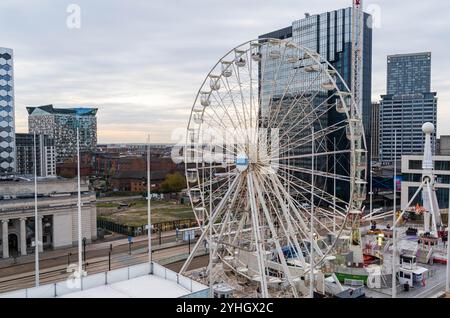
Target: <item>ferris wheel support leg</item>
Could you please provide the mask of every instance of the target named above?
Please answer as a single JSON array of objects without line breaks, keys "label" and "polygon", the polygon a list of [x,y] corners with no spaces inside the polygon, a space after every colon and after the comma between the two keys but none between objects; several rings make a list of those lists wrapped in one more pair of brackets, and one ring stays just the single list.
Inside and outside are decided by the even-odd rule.
[{"label": "ferris wheel support leg", "polygon": [[210,224],[208,224],[205,228],[202,234],[198,240],[193,248],[191,253],[186,261],[180,271],[180,274],[184,274],[191,262],[198,249],[204,240],[206,235],[209,231]]},{"label": "ferris wheel support leg", "polygon": [[411,206],[412,202],[416,199],[420,192],[423,188],[425,184],[425,182],[422,182],[415,194],[412,197],[405,207],[403,209],[401,213],[394,224],[393,223],[393,228],[397,227],[397,226],[399,222],[402,218],[406,212],[407,209]]},{"label": "ferris wheel support leg", "polygon": [[273,222],[267,207],[261,190],[257,181],[257,179],[254,183],[257,192],[260,199],[261,205],[267,221],[273,239],[275,243],[276,249],[282,265],[284,271],[289,283],[291,286],[294,297],[298,298],[298,293],[296,289],[289,269],[283,252],[279,241],[277,233],[273,224]]},{"label": "ferris wheel support leg", "polygon": [[266,275],[265,255],[262,254],[264,250],[259,224],[259,219],[257,206],[255,198],[254,186],[253,182],[252,173],[247,174],[248,192],[250,203],[252,215],[252,226],[254,234],[255,243],[257,254],[257,258],[260,275],[261,291],[262,298],[269,298],[267,286]]},{"label": "ferris wheel support leg", "polygon": [[[298,220],[300,220],[301,225],[303,228],[303,233],[308,233],[311,231],[305,223],[300,213],[292,201],[291,197],[288,196],[287,199],[288,203]],[[313,244],[314,249],[318,254],[321,258],[322,257],[324,256],[323,253],[315,241],[314,240]],[[279,185],[279,187],[282,186],[279,180],[277,178],[276,180]]]},{"label": "ferris wheel support leg", "polygon": [[201,245],[207,234],[209,234],[209,230],[212,224],[216,223],[215,222],[222,213],[221,212],[230,195],[235,187],[237,182],[238,182],[239,178],[236,178],[228,190],[226,194],[217,207],[212,220],[209,221],[204,230],[202,234],[196,243],[191,253],[186,261],[180,271],[180,274],[182,274],[186,271],[195,255],[198,249]]},{"label": "ferris wheel support leg", "polygon": [[432,191],[431,186],[429,182],[427,182],[428,196],[428,197],[430,201],[430,212],[429,210],[432,220],[432,229],[431,233],[437,235],[437,231],[436,214],[437,214],[434,208],[433,203]]},{"label": "ferris wheel support leg", "polygon": [[[271,179],[275,192],[277,199],[279,202],[282,209],[283,216],[286,222],[288,229],[288,233],[287,237],[291,237],[294,242],[294,244],[296,248],[296,253],[297,257],[301,262],[304,268],[306,268],[306,262],[304,258],[303,254],[301,251],[300,245],[295,234],[295,230],[292,226],[292,221],[293,217],[292,216],[286,208],[282,199],[281,195],[280,190],[278,187],[278,185],[275,180],[272,180],[276,177],[272,177]],[[287,198],[288,197],[285,193],[285,197]],[[283,187],[282,192],[284,189]]]}]

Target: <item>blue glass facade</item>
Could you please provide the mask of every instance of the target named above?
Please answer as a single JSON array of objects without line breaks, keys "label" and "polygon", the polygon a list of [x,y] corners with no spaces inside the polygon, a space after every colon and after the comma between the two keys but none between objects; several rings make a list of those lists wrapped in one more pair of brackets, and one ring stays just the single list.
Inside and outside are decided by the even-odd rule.
[{"label": "blue glass facade", "polygon": [[0,48],[0,175],[10,174],[15,172],[16,164],[16,150],[15,137],[14,114],[14,107],[13,58],[13,50],[5,48]]},{"label": "blue glass facade", "polygon": [[[311,15],[293,22],[292,26],[261,35],[260,38],[271,38],[286,39],[317,52],[332,65],[338,71],[349,88],[351,87],[352,66],[351,62],[352,54],[352,7],[324,13],[317,15]],[[371,93],[372,53],[372,29],[368,27],[370,15],[365,14],[363,66],[363,120],[367,142],[370,146]],[[330,92],[316,87],[309,87],[314,75],[298,72],[294,81],[289,85],[296,88],[299,94],[305,90],[314,97],[313,105],[320,105],[330,97]],[[339,131],[329,135],[329,140],[325,146],[328,151],[334,150],[334,140],[336,140],[336,150],[348,149],[349,145],[344,131]],[[330,127],[339,123],[346,119],[346,115],[339,113],[334,109],[330,109],[325,116],[321,117],[320,127]],[[284,78],[289,78],[289,70],[281,69],[278,74],[276,90],[275,94],[282,95],[284,86],[280,81]],[[341,163],[337,168],[337,173],[345,175],[349,170],[349,159],[343,155],[336,159]],[[348,196],[349,190],[348,183],[337,181],[337,191],[345,200]],[[324,171],[333,166],[333,162],[320,157],[315,164]],[[300,159],[290,163],[293,165],[303,167],[310,167],[309,159]],[[307,153],[309,149],[289,149],[291,153],[297,155]],[[263,77],[268,80],[271,73],[270,68],[266,68]],[[262,95],[262,107],[270,103]],[[296,138],[301,138],[306,136],[297,134]],[[270,91],[267,86],[263,91]],[[263,107],[263,114],[268,112]],[[265,84],[270,86],[270,81]],[[295,92],[290,89],[295,97]],[[344,85],[338,81],[338,85]],[[331,104],[335,100],[330,99]],[[308,179],[304,175],[302,179]]]},{"label": "blue glass facade", "polygon": [[[289,39],[298,44],[314,50],[320,54],[331,63],[341,75],[350,88],[351,84],[352,29],[351,25],[352,19],[352,8],[345,8],[316,15],[312,15],[293,22],[292,26],[260,36],[262,38],[270,38]],[[372,30],[369,26],[370,14],[365,14],[363,66],[363,120],[367,144],[370,145],[371,102],[372,72]],[[342,120],[342,115],[335,113],[328,117],[329,125],[331,125]]]}]

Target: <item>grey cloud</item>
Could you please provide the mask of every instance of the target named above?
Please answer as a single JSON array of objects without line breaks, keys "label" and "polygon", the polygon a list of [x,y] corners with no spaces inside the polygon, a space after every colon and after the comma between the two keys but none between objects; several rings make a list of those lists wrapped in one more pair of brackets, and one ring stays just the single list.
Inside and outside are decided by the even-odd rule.
[{"label": "grey cloud", "polygon": [[[2,0],[0,7],[0,26],[3,31],[0,46],[15,48],[16,120],[18,130],[26,131],[26,117],[25,106],[50,103],[66,106],[83,105],[98,107],[99,136],[101,142],[143,141],[148,131],[153,131],[157,142],[170,141],[171,129],[185,127],[195,95],[205,76],[217,60],[234,46],[272,30],[288,26],[294,20],[302,18],[305,12],[315,13],[350,6],[351,0],[326,0],[322,1],[290,0],[271,1],[251,0],[246,1],[180,0],[150,1],[128,0]],[[445,1],[396,1],[366,1],[366,5],[380,4],[382,28],[374,30],[373,83],[373,98],[378,99],[385,89],[386,55],[404,52],[433,51],[433,87],[439,94],[439,123],[443,123],[450,114],[450,100],[446,70],[450,67],[447,57],[450,28],[446,15],[450,8],[450,3]],[[66,6],[71,3],[79,4],[82,11],[82,26],[80,30],[66,29]],[[450,134],[450,128],[438,124],[440,134]]]}]

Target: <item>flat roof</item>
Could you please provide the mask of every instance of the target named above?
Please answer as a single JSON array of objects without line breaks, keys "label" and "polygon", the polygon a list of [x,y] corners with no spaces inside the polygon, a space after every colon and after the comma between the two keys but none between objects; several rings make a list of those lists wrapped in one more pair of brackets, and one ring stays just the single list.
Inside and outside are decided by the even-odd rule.
[{"label": "flat roof", "polygon": [[[143,276],[111,284],[105,285],[63,295],[57,298],[177,298],[193,293],[174,282],[154,275],[146,275]],[[196,288],[201,290],[200,284],[198,284],[200,288]]]}]

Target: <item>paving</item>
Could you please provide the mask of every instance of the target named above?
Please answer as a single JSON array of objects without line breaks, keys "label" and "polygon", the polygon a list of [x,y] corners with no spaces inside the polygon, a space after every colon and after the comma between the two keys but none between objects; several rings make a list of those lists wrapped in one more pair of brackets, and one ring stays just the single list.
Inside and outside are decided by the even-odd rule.
[{"label": "paving", "polygon": [[[429,269],[430,271],[430,277],[426,281],[425,287],[421,287],[419,286],[411,288],[408,292],[404,291],[403,287],[400,285],[397,286],[397,298],[435,298],[439,297],[443,294],[445,290],[446,272],[446,265],[436,264],[431,266],[427,265],[420,264],[420,265]],[[371,289],[366,288],[366,297],[371,298],[392,298],[392,288],[385,288],[377,290]]]}]

